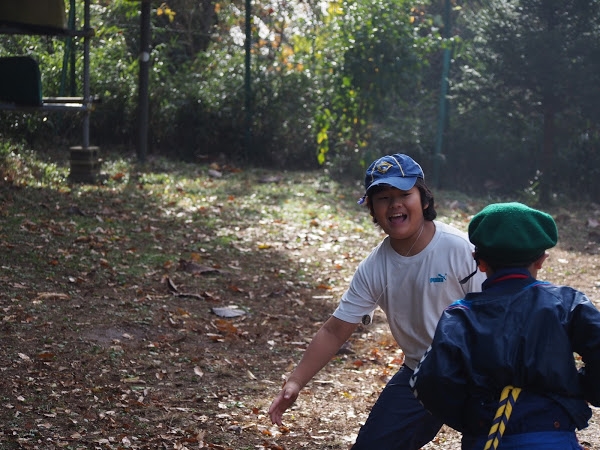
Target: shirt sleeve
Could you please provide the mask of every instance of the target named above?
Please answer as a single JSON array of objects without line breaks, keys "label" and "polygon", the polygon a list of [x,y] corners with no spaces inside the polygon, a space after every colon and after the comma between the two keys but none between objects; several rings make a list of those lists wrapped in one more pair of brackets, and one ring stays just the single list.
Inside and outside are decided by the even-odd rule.
[{"label": "shirt sleeve", "polygon": [[333,314],[337,318],[346,322],[353,323],[360,323],[364,315],[371,315],[377,306],[377,296],[374,296],[370,284],[369,284],[364,262],[358,265],[358,267],[351,281],[349,288],[343,295],[339,305]]}]

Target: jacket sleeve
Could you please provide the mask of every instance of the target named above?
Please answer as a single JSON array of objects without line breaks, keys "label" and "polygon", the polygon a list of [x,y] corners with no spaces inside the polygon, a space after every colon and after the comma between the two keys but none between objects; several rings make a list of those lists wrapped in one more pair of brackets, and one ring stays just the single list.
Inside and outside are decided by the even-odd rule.
[{"label": "jacket sleeve", "polygon": [[584,396],[587,401],[596,407],[600,406],[600,312],[583,293],[576,292],[576,298],[573,304],[570,332],[572,338],[573,350],[581,356],[582,360],[585,365],[579,371],[580,380],[584,391]]},{"label": "jacket sleeve", "polygon": [[462,416],[467,399],[468,361],[468,355],[464,350],[464,343],[455,340],[458,336],[460,340],[464,334],[457,329],[461,324],[457,321],[446,311],[438,324],[433,342],[422,358],[413,375],[410,382],[413,393],[428,411],[446,424],[459,431],[463,431],[464,427]]}]

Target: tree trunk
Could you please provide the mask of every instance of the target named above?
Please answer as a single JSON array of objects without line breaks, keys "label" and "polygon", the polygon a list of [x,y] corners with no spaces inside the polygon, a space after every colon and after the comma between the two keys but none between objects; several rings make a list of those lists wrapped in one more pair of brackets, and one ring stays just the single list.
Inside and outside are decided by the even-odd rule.
[{"label": "tree trunk", "polygon": [[551,202],[551,181],[553,173],[554,140],[555,130],[555,112],[553,102],[544,102],[543,142],[541,164],[541,175],[539,187],[539,201],[541,205],[549,205]]}]

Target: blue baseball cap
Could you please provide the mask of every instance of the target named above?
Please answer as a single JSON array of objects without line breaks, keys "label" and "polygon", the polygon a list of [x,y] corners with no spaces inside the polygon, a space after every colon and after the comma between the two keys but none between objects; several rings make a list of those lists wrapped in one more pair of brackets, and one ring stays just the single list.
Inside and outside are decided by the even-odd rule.
[{"label": "blue baseball cap", "polygon": [[393,154],[384,156],[374,161],[367,169],[365,177],[365,195],[357,202],[360,204],[364,203],[369,190],[373,187],[379,185],[388,185],[404,191],[410,190],[416,183],[417,178],[424,178],[424,174],[421,166],[410,157],[404,154]]}]

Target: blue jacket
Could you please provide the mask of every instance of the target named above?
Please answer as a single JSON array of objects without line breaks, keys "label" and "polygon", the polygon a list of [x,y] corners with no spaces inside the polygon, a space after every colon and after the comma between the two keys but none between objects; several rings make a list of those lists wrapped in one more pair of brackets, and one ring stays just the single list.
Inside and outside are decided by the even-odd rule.
[{"label": "blue jacket", "polygon": [[[514,434],[537,431],[585,429],[592,414],[587,402],[600,407],[600,312],[583,293],[567,286],[557,286],[532,278],[527,270],[519,269],[507,269],[498,272],[483,283],[483,292],[467,294],[465,299],[455,302],[445,310],[437,327],[432,345],[419,364],[411,380],[413,391],[426,409],[450,426],[468,435],[482,435],[489,431],[503,386],[512,385],[522,389],[504,434]],[[575,362],[574,351],[580,356],[585,366]]]}]

